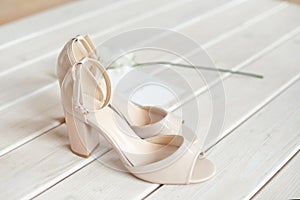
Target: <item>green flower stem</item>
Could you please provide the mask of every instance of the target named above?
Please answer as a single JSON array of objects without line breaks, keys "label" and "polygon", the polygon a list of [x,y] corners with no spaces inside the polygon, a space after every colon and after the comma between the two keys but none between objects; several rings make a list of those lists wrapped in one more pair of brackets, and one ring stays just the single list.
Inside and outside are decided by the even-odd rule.
[{"label": "green flower stem", "polygon": [[227,73],[236,74],[246,76],[255,77],[253,78],[258,78],[262,79],[263,77],[262,75],[251,73],[238,71],[228,70],[230,69],[215,68],[199,66],[195,66],[186,64],[176,63],[160,61],[156,62],[153,62],[137,63],[131,66],[134,67],[144,66],[151,65],[156,65],[160,64],[165,65],[169,65],[182,67],[189,68],[197,68],[205,70],[213,71],[217,71]]}]

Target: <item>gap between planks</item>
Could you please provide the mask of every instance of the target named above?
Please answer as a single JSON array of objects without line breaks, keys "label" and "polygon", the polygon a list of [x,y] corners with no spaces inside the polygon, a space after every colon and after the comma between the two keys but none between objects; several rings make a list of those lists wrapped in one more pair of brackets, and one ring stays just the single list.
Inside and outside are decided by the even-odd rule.
[{"label": "gap between planks", "polygon": [[[2,155],[7,153],[16,148],[18,147],[15,145],[13,145],[8,148],[2,151]],[[5,106],[5,105],[1,107],[3,109],[13,105],[13,104],[17,103],[18,100],[16,100],[12,102],[9,105]],[[47,87],[49,86],[46,86],[42,88],[37,92],[45,91],[43,90],[49,88]],[[29,94],[27,95],[19,101],[23,100],[22,101],[27,98],[33,95]],[[19,146],[23,143],[29,142],[26,140],[24,141],[22,141],[18,143]],[[51,85],[55,85],[56,82],[52,83],[51,84]],[[31,141],[33,138],[36,138],[36,136],[32,138],[31,137]],[[58,124],[56,124],[53,126],[58,126]],[[180,26],[184,27],[185,26],[179,25]],[[36,94],[36,92],[33,93]],[[209,10],[208,12],[210,12]]]},{"label": "gap between planks", "polygon": [[[284,199],[295,199],[300,196],[296,196],[290,197],[292,196],[286,196],[287,191],[290,189],[286,189],[280,191],[280,195],[278,195],[279,191],[277,190],[275,191],[274,185],[280,186],[278,184],[280,183],[281,188],[283,189],[282,184],[286,185],[284,182],[285,177],[289,177],[289,176],[294,173],[298,173],[295,171],[287,171],[295,165],[295,163],[299,165],[299,159],[300,155],[299,153],[299,149],[279,170],[278,170],[260,189],[250,198],[253,199],[267,199],[266,196],[269,195],[268,199],[270,199],[274,200],[274,197],[278,199],[278,200],[281,198],[277,196],[284,196],[285,196]],[[269,194],[271,193],[270,191],[274,192],[273,194]],[[298,184],[296,183],[292,183],[296,185]],[[275,197],[274,195],[276,192],[276,196]],[[272,195],[274,196],[273,197],[270,196]],[[287,183],[290,184],[290,183],[291,182]],[[290,177],[293,178],[295,177]]]},{"label": "gap between planks", "polygon": [[[275,48],[283,42],[284,42],[284,40],[279,40],[273,44],[277,44],[275,45],[270,45],[269,48],[264,49],[267,51],[264,51],[263,49],[263,54],[257,54],[260,56],[254,56],[254,58],[252,57],[249,61],[248,59],[245,63],[247,64],[255,60],[255,59],[259,59],[258,58],[274,48]],[[287,38],[291,37],[297,33],[297,31],[293,32],[292,30],[292,32],[288,34],[284,37],[282,38],[285,39],[283,38]],[[13,147],[10,149],[15,149],[16,147],[17,146],[12,146]],[[9,152],[9,150],[7,151],[6,149],[5,153]],[[200,95],[203,91],[199,93]],[[57,126],[56,124],[55,126]]]},{"label": "gap between planks", "polygon": [[[210,198],[219,199],[230,186],[239,177],[243,174],[253,172],[250,169],[246,170],[243,169],[252,166],[251,164],[243,167],[236,165],[236,169],[231,166],[230,156],[235,158],[237,153],[240,156],[233,162],[237,165],[239,165],[239,157],[245,155],[245,159],[250,158],[258,163],[260,163],[258,172],[262,174],[259,175],[259,182],[257,185],[255,178],[249,175],[248,177],[243,176],[241,181],[244,182],[245,186],[241,186],[242,183],[237,184],[244,189],[242,193],[238,194],[239,188],[237,185],[234,195],[241,195],[239,196],[231,196],[230,199],[251,198],[272,176],[287,163],[286,162],[299,151],[300,146],[297,141],[299,141],[299,135],[288,126],[292,124],[297,125],[293,121],[297,121],[297,118],[299,110],[299,104],[296,99],[293,96],[300,86],[300,82],[299,80],[290,86],[275,99],[258,112],[250,119],[235,130],[232,134],[228,135],[226,139],[221,141],[212,151],[210,156],[217,162],[223,159],[223,162],[227,162],[226,166],[222,165],[223,170],[218,173],[216,178],[204,184],[197,189],[197,186],[194,187],[195,195],[192,194],[189,188],[187,188],[176,186],[163,186],[157,191],[149,195],[150,199],[154,199],[159,196],[169,194],[171,198],[176,196],[178,198],[182,196],[188,197],[195,196],[198,191],[197,199],[201,197],[205,199]],[[251,141],[261,146],[261,149],[255,149],[251,145],[253,143],[245,145],[253,150],[252,152],[248,149],[243,150],[243,147],[237,147]],[[274,162],[273,159],[274,155],[277,159],[270,169],[268,168],[261,172],[263,163]],[[284,144],[284,136],[289,133],[294,135],[293,136],[290,144],[288,141]],[[289,129],[279,128],[281,125],[275,122],[281,122],[282,120]],[[209,188],[213,188],[222,193],[210,192],[203,192]],[[275,133],[267,138],[269,142],[265,141],[263,135],[267,136],[269,132],[271,133],[276,132],[276,136]],[[253,136],[253,130],[259,131],[261,136]],[[281,147],[276,149],[274,146],[277,141],[281,143]],[[267,160],[262,160],[257,157],[259,152]],[[286,115],[281,115],[287,111],[290,111],[291,114],[286,114],[289,118],[285,119]],[[268,154],[264,156],[264,152],[269,149]],[[282,104],[285,105],[289,105],[287,109],[286,106],[282,106],[278,109]],[[279,109],[281,114],[275,115]],[[269,120],[269,116],[273,116],[273,119]],[[237,169],[241,170],[243,172],[236,172]],[[272,126],[265,125],[265,123],[269,124],[271,123]],[[276,151],[270,151],[274,147]],[[281,133],[282,139],[278,138]],[[247,140],[252,137],[254,140]],[[259,123],[261,119],[264,123]],[[273,124],[270,122],[274,122],[271,120],[276,120]],[[259,138],[257,142],[255,137]],[[284,152],[281,156],[281,150]],[[231,192],[226,195],[232,195]],[[231,153],[227,152],[232,149]],[[244,135],[248,133],[248,137]],[[285,151],[282,149],[280,149],[285,147]],[[204,196],[200,196],[202,192]],[[268,117],[261,117],[266,115]],[[261,126],[263,128],[256,128]],[[248,185],[248,188],[244,188]]]},{"label": "gap between planks", "polygon": [[[281,3],[280,5],[276,6],[268,11],[250,20],[234,29],[223,34],[216,39],[211,40],[203,45],[206,49],[216,44],[237,33],[238,32],[243,30],[251,25],[253,25],[262,20],[274,14],[280,10],[286,7],[286,3]],[[0,106],[0,110],[2,110],[15,104],[22,100],[32,96],[33,95],[48,88],[55,84],[55,82],[54,82],[36,91],[26,95],[9,103]],[[8,73],[10,73],[20,68],[18,67],[15,68],[13,67],[8,70],[4,72],[3,72],[2,76]],[[174,28],[174,30],[179,30],[187,26],[185,25],[190,23],[189,22],[181,24],[177,27]],[[30,65],[40,60],[39,58],[29,61]],[[48,56],[44,55],[40,58],[43,59]],[[55,53],[56,55],[56,49],[55,52],[50,53],[51,55]],[[27,63],[26,65],[22,65],[22,67],[27,66]],[[191,54],[197,53],[195,52],[191,52]],[[217,13],[214,10],[213,13]],[[238,70],[241,67],[237,67]],[[155,74],[159,72],[157,72],[152,73]],[[199,21],[201,18],[200,16]],[[235,70],[237,69],[232,69]]]},{"label": "gap between planks", "polygon": [[[95,39],[99,38],[99,37],[117,30],[127,26],[133,23],[135,23],[151,17],[156,15],[159,13],[163,13],[166,11],[171,11],[173,7],[174,8],[179,6],[187,2],[181,2],[179,1],[160,8],[157,10],[153,9],[155,10],[148,12],[146,12],[144,17],[140,17],[136,19],[132,19],[125,21],[120,24],[115,25],[104,31],[97,32],[90,35]],[[43,55],[36,56],[32,59],[27,61],[22,62],[21,64],[17,64],[16,66],[11,66],[10,68],[0,72],[0,76],[2,76],[27,66],[51,56],[58,54],[60,47],[59,49],[55,49]],[[232,8],[230,7],[236,6],[237,3],[235,3],[230,6],[224,7],[227,9]],[[210,10],[205,14],[212,16],[212,14],[208,14],[212,11]],[[203,14],[201,14],[197,17],[201,20]],[[242,1],[240,0],[235,0],[232,2],[237,2]],[[219,13],[214,10],[213,9],[212,13]],[[189,23],[190,19],[189,21],[181,24],[184,26],[185,23]],[[193,0],[188,0],[191,1]]]},{"label": "gap between planks", "polygon": [[[271,103],[274,104],[274,101]],[[230,80],[232,79],[229,79],[226,81]],[[278,97],[277,100],[275,101],[278,101]],[[287,49],[287,47],[284,48]],[[99,165],[98,167],[100,167]],[[235,85],[236,85],[236,84],[235,83]],[[223,142],[224,142],[224,141],[223,140]],[[101,169],[102,169],[102,168],[101,167]]]}]

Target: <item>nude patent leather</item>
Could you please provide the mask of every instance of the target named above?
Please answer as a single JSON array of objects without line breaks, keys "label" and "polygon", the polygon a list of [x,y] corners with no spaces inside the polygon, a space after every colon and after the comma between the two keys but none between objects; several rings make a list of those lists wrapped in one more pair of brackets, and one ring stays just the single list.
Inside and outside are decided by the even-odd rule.
[{"label": "nude patent leather", "polygon": [[[153,106],[145,106],[139,105],[130,101],[127,101],[120,94],[116,93],[114,96],[114,103],[122,101],[126,101],[126,106],[128,112],[121,112],[126,120],[130,125],[137,135],[142,138],[146,138],[151,137],[157,135],[174,134],[178,134],[182,124],[182,119],[172,113],[168,112],[163,109]],[[57,71],[57,75],[59,80],[60,86],[67,72],[71,67],[72,65],[85,57],[96,59],[98,58],[95,48],[89,36],[84,37],[79,35],[74,38],[67,43],[62,50],[58,58]]]},{"label": "nude patent leather", "polygon": [[[201,152],[195,139],[195,134],[184,126],[181,131],[183,135],[163,135],[151,137],[147,139],[141,139],[140,137],[134,136],[133,131],[120,115],[113,110],[110,106],[111,89],[110,80],[106,71],[99,63],[93,59],[85,58],[81,61],[73,65],[66,74],[62,82],[61,92],[62,102],[65,112],[66,118],[66,122],[69,134],[72,151],[79,155],[88,157],[98,144],[98,133],[102,134],[113,147],[119,156],[124,166],[135,176],[143,180],[154,183],[165,184],[186,184],[203,182],[211,178],[215,172],[215,168],[211,161],[206,158]],[[91,66],[100,71],[103,77],[100,81],[96,80],[90,69]]]}]

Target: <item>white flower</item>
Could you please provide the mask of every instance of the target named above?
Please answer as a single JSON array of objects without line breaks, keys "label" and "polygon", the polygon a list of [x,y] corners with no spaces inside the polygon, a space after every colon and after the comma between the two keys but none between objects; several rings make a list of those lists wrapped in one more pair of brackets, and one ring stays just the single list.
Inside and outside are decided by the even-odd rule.
[{"label": "white flower", "polygon": [[135,57],[133,53],[128,53],[130,54],[127,54],[123,56],[117,60],[115,61],[113,66],[117,68],[122,67],[132,67],[135,63],[136,65],[135,58]]}]

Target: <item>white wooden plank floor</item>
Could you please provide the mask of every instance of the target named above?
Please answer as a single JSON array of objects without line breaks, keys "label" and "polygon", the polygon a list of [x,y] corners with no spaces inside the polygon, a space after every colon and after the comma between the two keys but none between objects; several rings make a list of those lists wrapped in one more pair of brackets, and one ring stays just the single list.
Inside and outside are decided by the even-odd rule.
[{"label": "white wooden plank floor", "polygon": [[[0,27],[0,125],[0,199],[28,199],[32,198],[49,199],[231,199],[283,199],[300,198],[299,171],[300,127],[300,66],[300,4],[279,0],[170,0],[123,0],[85,0],[68,4]],[[113,170],[104,166],[99,160],[105,160],[118,166],[121,165],[108,144],[101,138],[101,145],[92,157],[85,159],[76,156],[69,151],[67,135],[60,104],[58,84],[55,75],[55,65],[57,54],[64,43],[74,35],[89,33],[97,44],[118,33],[135,28],[152,26],[173,29],[191,37],[203,46],[220,67],[236,70],[242,70],[262,74],[265,78],[257,79],[221,73],[226,97],[226,113],[220,141],[209,151],[208,156],[216,163],[217,175],[211,180],[201,184],[185,186],[172,186],[152,184],[139,180],[128,174]],[[189,82],[195,90],[195,97],[199,105],[201,125],[199,132],[208,129],[211,119],[211,105],[209,92],[203,87],[204,83],[190,69],[173,68],[189,78]],[[137,55],[139,60],[156,60],[159,54],[153,52],[149,56],[145,52]],[[149,72],[152,76],[163,80],[168,75],[168,71]],[[180,108],[190,105],[188,101],[185,105],[178,107],[171,103],[164,106],[168,109],[177,112]],[[164,60],[176,60],[171,56],[165,56]],[[174,85],[180,85],[179,80],[173,79]],[[186,57],[194,56],[191,51]],[[184,121],[189,125],[191,118]],[[162,37],[159,42],[165,42]],[[186,101],[188,96],[184,94]]]},{"label": "white wooden plank floor", "polygon": [[[300,179],[299,174],[300,162],[299,151],[281,170],[275,176],[260,192],[256,195],[254,199],[298,199],[296,198],[300,196],[300,191],[299,187],[300,183],[299,181]],[[284,186],[290,185],[290,187],[286,187]]]}]

